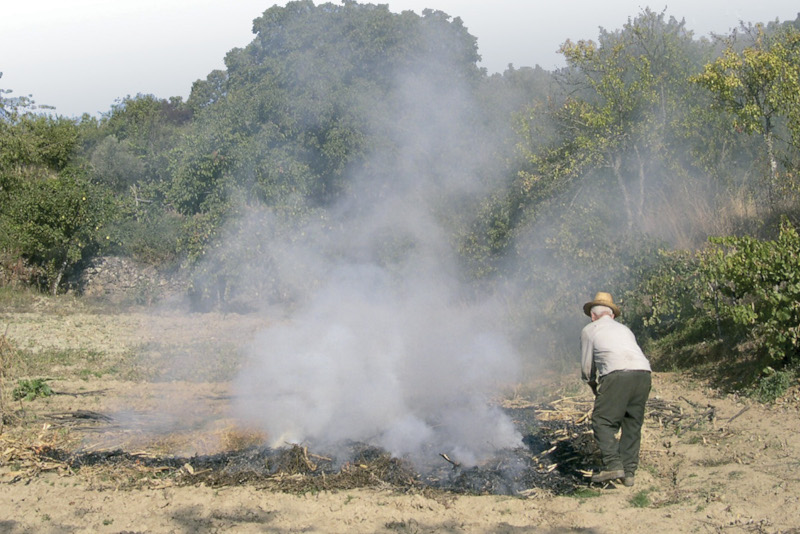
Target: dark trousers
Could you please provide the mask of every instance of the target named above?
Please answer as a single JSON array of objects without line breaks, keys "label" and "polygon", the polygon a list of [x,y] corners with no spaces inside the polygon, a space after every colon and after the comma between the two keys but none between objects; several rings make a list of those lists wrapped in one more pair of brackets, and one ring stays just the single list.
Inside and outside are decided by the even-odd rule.
[{"label": "dark trousers", "polygon": [[[604,470],[624,470],[627,475],[633,475],[638,466],[641,438],[641,430],[644,418],[645,407],[651,388],[651,376],[649,372],[629,371],[620,371],[611,373],[600,378],[592,418],[592,425],[595,439],[600,450]],[[621,427],[621,436],[618,443],[615,435]]]}]

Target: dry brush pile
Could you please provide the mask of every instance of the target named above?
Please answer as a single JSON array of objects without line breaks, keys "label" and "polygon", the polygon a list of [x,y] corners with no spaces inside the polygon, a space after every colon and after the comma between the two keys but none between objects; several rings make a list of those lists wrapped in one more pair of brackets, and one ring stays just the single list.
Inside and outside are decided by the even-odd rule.
[{"label": "dry brush pile", "polygon": [[[118,489],[203,484],[215,487],[248,484],[276,491],[299,493],[367,487],[376,487],[401,491],[439,491],[472,494],[532,495],[536,493],[569,494],[588,483],[587,477],[598,464],[590,423],[592,401],[585,397],[560,397],[545,403],[535,403],[522,399],[507,400],[502,405],[523,433],[525,447],[498,452],[492,459],[477,466],[463,466],[443,452],[430,451],[431,462],[424,466],[415,465],[378,448],[361,443],[345,443],[335,455],[311,449],[306,444],[292,444],[279,448],[270,448],[252,444],[252,437],[240,441],[249,445],[212,454],[186,457],[142,451],[108,450],[88,450],[80,445],[79,436],[113,427],[116,423],[111,415],[85,410],[30,414],[0,434],[0,481],[10,483],[19,482],[47,471],[54,471],[65,476],[81,476],[93,486]],[[715,419],[714,406],[701,406],[682,398],[680,404],[655,398],[648,402],[647,417],[654,428],[693,428]],[[643,451],[654,448],[645,435]]]}]

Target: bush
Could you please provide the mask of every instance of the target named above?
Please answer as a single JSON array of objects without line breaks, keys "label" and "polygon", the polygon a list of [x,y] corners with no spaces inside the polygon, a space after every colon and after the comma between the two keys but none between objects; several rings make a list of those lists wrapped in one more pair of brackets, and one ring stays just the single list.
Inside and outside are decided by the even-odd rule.
[{"label": "bush", "polygon": [[[19,252],[6,250],[0,250],[0,288],[9,288],[16,289],[34,286],[38,285],[44,276],[43,270],[39,267],[31,264],[21,256]],[[4,239],[0,237],[0,243]]]},{"label": "bush", "polygon": [[788,221],[784,221],[776,240],[760,240],[750,237],[729,237],[711,238],[707,248],[694,254],[686,252],[662,253],[662,261],[648,275],[639,289],[639,305],[636,311],[642,328],[648,339],[684,329],[691,324],[707,324],[705,338],[722,340],[730,346],[748,339],[756,349],[755,357],[764,358],[778,370],[800,364],[800,235]]},{"label": "bush", "polygon": [[12,393],[12,398],[15,400],[19,400],[23,399],[27,401],[31,401],[38,397],[48,397],[54,393],[46,381],[48,379],[20,379],[17,386]]},{"label": "bush", "polygon": [[114,223],[112,231],[114,239],[122,250],[124,255],[129,255],[137,261],[157,266],[166,266],[177,262],[179,255],[178,249],[182,234],[183,219],[178,215],[165,210],[154,210],[137,219],[132,217]]},{"label": "bush", "polygon": [[770,367],[766,367],[757,381],[751,392],[752,396],[765,403],[771,403],[783,396],[792,384],[795,377],[795,373],[790,371],[777,371]]},{"label": "bush", "polygon": [[649,496],[649,491],[644,490],[635,494],[630,500],[631,506],[638,508],[645,508],[651,505],[651,500]]},{"label": "bush", "polygon": [[788,221],[784,221],[777,239],[773,241],[762,241],[748,237],[731,237],[712,239],[714,245],[708,258],[702,265],[703,275],[718,297],[715,303],[719,314],[727,318],[750,337],[760,342],[769,360],[783,367],[800,363],[800,235]]}]

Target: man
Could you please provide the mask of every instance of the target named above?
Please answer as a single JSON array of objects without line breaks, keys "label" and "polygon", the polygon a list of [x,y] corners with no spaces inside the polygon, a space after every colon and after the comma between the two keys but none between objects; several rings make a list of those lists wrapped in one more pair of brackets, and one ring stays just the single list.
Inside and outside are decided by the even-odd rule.
[{"label": "man", "polygon": [[[635,473],[638,466],[642,427],[646,403],[651,389],[651,367],[629,328],[615,320],[621,313],[610,293],[598,292],[593,300],[583,306],[584,313],[593,321],[583,328],[581,335],[582,363],[582,377],[592,389],[595,396],[592,424],[595,439],[601,454],[603,469],[592,476],[592,482],[600,483],[623,478],[624,486],[633,486]],[[621,436],[618,442],[615,435],[621,427]]]}]

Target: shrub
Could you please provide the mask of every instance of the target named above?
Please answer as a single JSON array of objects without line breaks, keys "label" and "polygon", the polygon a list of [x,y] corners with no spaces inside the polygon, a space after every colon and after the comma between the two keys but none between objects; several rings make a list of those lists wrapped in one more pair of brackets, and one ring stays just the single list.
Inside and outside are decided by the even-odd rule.
[{"label": "shrub", "polygon": [[158,266],[166,266],[176,263],[179,257],[178,247],[181,238],[182,220],[177,214],[164,210],[153,210],[142,217],[131,217],[117,221],[110,230],[114,239],[124,254],[128,255],[137,261]]},{"label": "shrub", "polygon": [[784,221],[777,239],[773,241],[763,241],[748,237],[730,237],[711,239],[714,246],[708,259],[701,267],[703,275],[719,297],[715,303],[720,314],[728,318],[750,337],[759,341],[769,360],[783,367],[797,363],[800,359],[800,236],[797,231],[788,221]]},{"label": "shrub", "polygon": [[31,401],[38,397],[47,397],[53,394],[53,391],[47,383],[46,379],[20,379],[17,386],[12,393],[12,399],[17,400],[24,399],[28,401]]},{"label": "shrub", "polygon": [[770,367],[766,367],[761,374],[752,390],[752,395],[760,401],[766,403],[770,403],[783,396],[791,385],[796,373],[789,371],[777,371]]},{"label": "shrub", "polygon": [[644,490],[635,494],[630,500],[631,506],[638,508],[645,508],[651,505],[651,500],[649,496],[649,491]]},{"label": "shrub", "polygon": [[645,278],[638,290],[639,296],[635,314],[648,338],[686,329],[689,325],[706,324],[705,339],[721,339],[729,346],[747,339],[753,341],[758,354],[779,370],[800,363],[800,235],[788,221],[784,221],[776,240],[760,240],[750,237],[727,237],[711,238],[708,247],[696,253],[680,252],[662,253],[660,262]]}]

